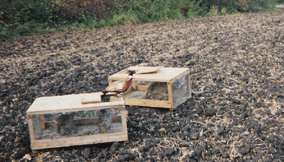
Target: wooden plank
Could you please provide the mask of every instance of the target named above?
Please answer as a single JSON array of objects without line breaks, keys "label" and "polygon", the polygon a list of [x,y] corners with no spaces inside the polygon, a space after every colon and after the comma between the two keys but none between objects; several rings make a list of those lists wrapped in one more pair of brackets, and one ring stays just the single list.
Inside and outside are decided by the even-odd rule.
[{"label": "wooden plank", "polygon": [[[135,74],[133,75],[133,79],[150,81],[165,82],[169,81],[173,79],[180,74],[184,72],[190,70],[187,68],[161,68],[157,73],[147,74]],[[128,75],[127,70],[122,70],[122,71],[112,75],[109,78],[109,80],[116,80],[127,77]],[[147,69],[157,68],[155,67],[146,67],[132,66],[134,67],[129,67],[128,70],[132,70],[137,69],[137,70],[142,69]]]},{"label": "wooden plank", "polygon": [[136,89],[140,90],[147,91],[147,90],[149,87],[149,85],[137,85],[137,88]]},{"label": "wooden plank", "polygon": [[128,141],[128,136],[127,131],[123,131],[125,132],[115,133],[102,134],[90,135],[73,137],[69,137],[57,139],[52,139],[36,140],[31,142],[32,151],[33,150],[35,150],[49,148],[64,147],[68,146],[81,145],[92,144],[109,142],[122,141]]},{"label": "wooden plank", "polygon": [[117,101],[122,99],[121,98],[116,96],[111,96],[110,99],[111,102]]},{"label": "wooden plank", "polygon": [[39,119],[41,131],[42,130],[46,129],[45,128],[44,118],[44,114],[39,114]]},{"label": "wooden plank", "polygon": [[187,79],[188,79],[187,89],[191,95],[192,90],[191,87],[190,77],[189,74]]},{"label": "wooden plank", "polygon": [[33,123],[32,118],[33,115],[28,114],[28,121],[30,136],[30,141],[33,142],[31,141],[35,140],[35,136],[34,127]]},{"label": "wooden plank", "polygon": [[122,130],[123,132],[127,132],[127,124],[126,117],[127,119],[126,111],[121,111],[120,114],[121,114],[122,126]]},{"label": "wooden plank", "polygon": [[98,109],[115,107],[118,106],[123,106],[124,102],[122,97],[120,101],[108,102],[95,103],[87,104],[82,104],[81,101],[81,97],[76,97],[76,95],[66,95],[64,96],[43,97],[41,97],[36,99],[29,109],[28,109],[27,113],[32,114],[38,114],[62,112],[88,110]]},{"label": "wooden plank", "polygon": [[142,106],[162,108],[171,108],[171,102],[169,101],[152,100],[150,99],[139,99],[125,98],[125,103],[126,105],[135,106],[133,105],[138,106]]},{"label": "wooden plank", "polygon": [[96,103],[100,103],[101,101],[101,95],[103,94],[99,93],[92,93],[88,94],[84,94],[82,97],[82,99],[81,103],[84,104]]},{"label": "wooden plank", "polygon": [[142,70],[144,69],[136,70],[137,72],[134,73],[137,74],[143,74],[154,73],[158,72],[162,67],[163,69],[163,66],[158,66],[160,67],[154,67],[150,69],[146,69]]},{"label": "wooden plank", "polygon": [[169,82],[168,85],[168,89],[169,101],[171,105],[170,107],[171,109],[172,110],[174,106],[173,103],[173,99],[172,86],[172,82]]},{"label": "wooden plank", "polygon": [[138,88],[135,86],[137,86],[137,82],[136,79],[132,79],[132,85],[133,89],[134,89]]}]

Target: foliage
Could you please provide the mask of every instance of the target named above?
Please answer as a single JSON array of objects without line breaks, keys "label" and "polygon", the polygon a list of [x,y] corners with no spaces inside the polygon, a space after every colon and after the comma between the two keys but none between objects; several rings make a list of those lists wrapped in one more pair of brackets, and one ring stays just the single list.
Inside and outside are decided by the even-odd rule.
[{"label": "foliage", "polygon": [[271,1],[263,0],[253,0],[255,1],[250,1],[249,6],[249,11],[252,12],[263,11],[270,10],[274,9],[277,3],[276,0],[269,0]]},{"label": "foliage", "polygon": [[212,7],[211,5],[211,8],[208,13],[209,16],[218,16],[219,14],[218,15],[219,10],[218,12],[218,6],[213,5]]},{"label": "foliage", "polygon": [[0,0],[0,39],[4,40],[15,37],[43,33],[66,30],[79,30],[87,28],[95,28],[100,27],[140,23],[161,21],[165,21],[175,19],[181,19],[192,18],[202,16],[214,16],[230,14],[238,12],[254,12],[274,9],[277,2],[283,2],[283,0],[198,0],[24,0]]},{"label": "foliage", "polygon": [[46,24],[46,22],[54,22],[54,16],[56,12],[57,8],[57,7],[52,5],[51,1],[45,1],[33,0],[25,1],[17,0],[13,0],[7,1],[5,0],[0,2],[1,16],[1,21],[2,19],[0,26],[2,30],[0,37],[6,38],[7,37],[13,37],[21,35],[27,35],[33,29],[37,28],[38,26],[42,26],[42,24]]},{"label": "foliage", "polygon": [[277,3],[277,1],[275,0],[268,0],[270,1],[264,0],[237,0],[235,3],[236,8],[240,11],[243,12],[254,12],[270,10],[274,9]]}]

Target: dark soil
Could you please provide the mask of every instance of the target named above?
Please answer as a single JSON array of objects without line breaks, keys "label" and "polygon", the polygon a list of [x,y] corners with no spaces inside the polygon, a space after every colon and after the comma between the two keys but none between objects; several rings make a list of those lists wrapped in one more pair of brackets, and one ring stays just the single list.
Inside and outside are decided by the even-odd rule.
[{"label": "dark soil", "polygon": [[[267,12],[239,14],[219,17],[201,18],[109,28],[78,32],[67,32],[10,40],[0,44],[0,121],[0,161],[25,161],[28,154],[32,156],[33,161],[159,161],[241,161],[245,160],[254,161],[284,161],[284,79],[284,10]],[[38,97],[101,91],[108,85],[107,77],[123,69],[137,64],[174,67],[189,67],[190,71],[193,93],[191,98],[174,110],[139,107],[125,107],[128,111],[128,127],[129,143],[121,142],[41,150],[33,153],[30,147],[29,131],[26,118],[26,112],[34,100]]]}]

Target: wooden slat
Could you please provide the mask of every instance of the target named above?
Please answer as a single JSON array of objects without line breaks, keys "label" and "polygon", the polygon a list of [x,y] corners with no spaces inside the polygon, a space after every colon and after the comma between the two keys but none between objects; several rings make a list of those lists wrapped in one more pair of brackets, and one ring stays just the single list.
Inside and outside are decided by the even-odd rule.
[{"label": "wooden slat", "polygon": [[168,85],[168,89],[169,101],[171,105],[170,106],[170,107],[172,110],[174,106],[173,103],[173,97],[172,93],[173,95],[172,90],[172,82],[170,82],[166,85]]},{"label": "wooden slat", "polygon": [[81,96],[81,103],[84,104],[99,103],[101,102],[101,97],[102,93],[91,93],[89,94],[85,94]]},{"label": "wooden slat", "polygon": [[191,95],[192,90],[191,87],[190,77],[189,74],[187,79],[188,79],[187,89]]},{"label": "wooden slat", "polygon": [[101,101],[94,100],[92,101],[88,100],[90,101],[81,101],[82,104],[89,104],[96,103],[100,103]]},{"label": "wooden slat", "polygon": [[32,141],[31,144],[32,150],[35,150],[49,148],[64,147],[68,146],[81,145],[92,144],[109,142],[122,141],[126,141],[128,140],[128,136],[127,131],[123,131],[125,132],[115,133],[102,134],[90,135],[83,136],[69,137],[57,139],[52,139],[36,140]]},{"label": "wooden slat", "polygon": [[46,129],[45,128],[44,118],[44,114],[39,114],[39,119],[41,131],[42,130]]},{"label": "wooden slat", "polygon": [[147,91],[147,90],[149,87],[149,85],[137,85],[137,89],[140,90]]},{"label": "wooden slat", "polygon": [[28,113],[28,121],[30,136],[30,141],[36,140],[35,139],[35,135],[34,126],[32,118],[33,115],[29,115]]},{"label": "wooden slat", "polygon": [[121,115],[122,125],[122,130],[123,132],[127,132],[127,121],[126,120],[127,116],[126,111],[121,111]]},{"label": "wooden slat", "polygon": [[116,96],[111,96],[110,99],[111,102],[118,101],[116,100],[121,100],[121,98]]},{"label": "wooden slat", "polygon": [[134,73],[137,74],[142,74],[155,73],[159,71],[157,70],[161,70],[159,69],[163,68],[163,66],[158,66],[160,67],[154,67],[150,69],[146,69],[144,70],[142,69]]},{"label": "wooden slat", "polygon": [[137,81],[134,79],[132,79],[132,86],[135,90],[137,87]]},{"label": "wooden slat", "polygon": [[171,102],[169,101],[151,100],[153,99],[135,99],[125,98],[125,103],[126,105],[135,106],[133,105],[138,106],[142,106],[162,108],[172,108],[171,106]]},{"label": "wooden slat", "polygon": [[[161,68],[157,73],[147,74],[135,74],[133,75],[133,79],[149,81],[166,82],[167,82],[174,79],[177,76],[189,70],[188,68],[168,68],[164,67],[166,68]],[[119,72],[110,76],[109,79],[110,80],[118,80],[122,78],[124,78],[128,76],[127,69]],[[150,67],[136,66],[132,66],[134,67],[129,67],[128,70],[133,70],[135,69],[140,70],[138,69],[144,70],[156,68],[158,67]]]},{"label": "wooden slat", "polygon": [[[64,98],[63,100],[61,96],[45,97],[37,98],[31,106],[27,112],[29,114],[40,114],[49,113],[64,112],[77,111],[88,110],[92,110],[96,109],[98,110],[104,108],[109,108],[118,106],[122,106],[125,104],[124,103],[123,99],[117,101],[111,102],[106,102],[87,104],[81,104],[81,98],[79,98],[73,97],[76,95],[71,95],[69,96],[67,95],[63,97]],[[73,106],[72,103],[74,103],[74,104]],[[78,101],[79,105],[77,103]],[[76,99],[75,103],[74,102]]]}]

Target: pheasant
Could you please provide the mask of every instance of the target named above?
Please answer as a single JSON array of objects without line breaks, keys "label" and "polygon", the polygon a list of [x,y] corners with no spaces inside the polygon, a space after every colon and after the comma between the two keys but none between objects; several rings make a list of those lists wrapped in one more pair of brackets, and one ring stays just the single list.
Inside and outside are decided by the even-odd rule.
[{"label": "pheasant", "polygon": [[164,68],[161,66],[150,69],[144,70],[129,70],[127,71],[129,75],[126,79],[122,80],[119,80],[112,83],[107,87],[105,89],[103,92],[104,96],[105,95],[110,92],[113,92],[115,94],[124,92],[130,87],[132,82],[133,74],[145,74],[156,73],[159,69]]},{"label": "pheasant", "polygon": [[135,70],[131,71],[130,69],[129,71],[129,76],[123,80],[119,80],[112,83],[110,83],[110,85],[104,89],[103,94],[106,95],[106,93],[112,92],[115,93],[121,93],[126,91],[130,86],[132,82],[133,75],[135,72]]}]

